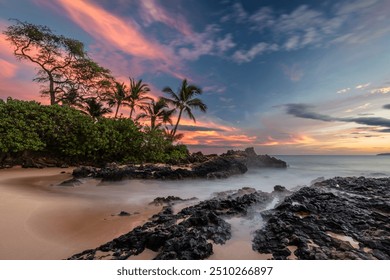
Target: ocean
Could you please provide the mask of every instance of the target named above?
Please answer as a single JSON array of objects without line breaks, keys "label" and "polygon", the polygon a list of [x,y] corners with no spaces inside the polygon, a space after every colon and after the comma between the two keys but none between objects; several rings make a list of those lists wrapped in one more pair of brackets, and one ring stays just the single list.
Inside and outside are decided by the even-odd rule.
[{"label": "ocean", "polygon": [[[58,168],[37,170],[16,168],[0,170],[0,189],[3,199],[0,204],[0,220],[6,221],[1,229],[3,242],[0,247],[0,258],[31,259],[61,259],[90,248],[94,248],[127,232],[132,228],[146,222],[149,217],[159,210],[149,205],[156,197],[177,196],[184,199],[195,197],[199,199],[176,204],[174,211],[206,199],[214,197],[216,193],[250,187],[259,191],[272,192],[275,185],[281,185],[291,190],[301,186],[310,185],[312,181],[320,177],[324,179],[341,176],[390,177],[390,156],[276,156],[288,162],[289,167],[285,169],[251,169],[247,173],[225,179],[211,180],[196,179],[171,181],[151,180],[125,180],[118,182],[102,182],[96,179],[83,179],[83,184],[71,188],[56,185],[61,181],[69,178],[70,174],[59,174],[64,171]],[[250,209],[247,216],[226,218],[227,222],[231,225],[232,237],[224,246],[215,245],[213,249],[214,253],[209,259],[254,259],[265,258],[252,250],[253,233],[264,225],[262,211],[274,208],[280,200],[276,197],[267,205],[254,206]],[[117,217],[122,210],[133,214],[127,217]],[[153,256],[140,255],[141,259],[153,258]]]},{"label": "ocean", "polygon": [[[283,169],[268,168],[262,169],[252,169],[242,175],[233,176],[227,179],[207,180],[196,179],[192,180],[172,181],[142,180],[105,183],[105,187],[119,191],[122,197],[127,196],[129,203],[136,203],[141,201],[150,202],[159,195],[165,197],[171,195],[186,198],[196,197],[200,200],[208,199],[214,197],[216,193],[239,189],[245,187],[250,187],[260,191],[272,192],[275,185],[281,185],[291,190],[310,185],[312,181],[321,177],[325,179],[341,176],[390,177],[390,156],[275,156],[287,162],[289,168]],[[232,227],[232,237],[224,246],[214,245],[214,253],[209,259],[253,259],[264,258],[253,251],[251,247],[254,231],[262,227],[264,222],[260,212],[273,208],[280,202],[276,196],[273,201],[264,208],[252,208],[246,217],[235,217],[225,219]],[[177,211],[186,205],[179,204]],[[189,204],[198,202],[193,200]]]},{"label": "ocean", "polygon": [[108,186],[113,190],[130,194],[129,198],[130,202],[137,200],[151,201],[158,196],[167,196],[172,195],[187,198],[197,197],[201,200],[211,198],[217,192],[221,192],[231,190],[236,190],[245,187],[249,187],[266,192],[272,192],[275,185],[281,185],[290,190],[298,187],[310,185],[312,181],[321,177],[326,179],[340,176],[390,177],[390,156],[314,156],[310,155],[300,156],[274,156],[287,162],[289,168],[283,169],[268,168],[262,169],[252,169],[242,175],[233,176],[226,179],[207,180],[199,179],[174,181],[140,180],[127,180],[120,182],[104,183],[98,184]]}]

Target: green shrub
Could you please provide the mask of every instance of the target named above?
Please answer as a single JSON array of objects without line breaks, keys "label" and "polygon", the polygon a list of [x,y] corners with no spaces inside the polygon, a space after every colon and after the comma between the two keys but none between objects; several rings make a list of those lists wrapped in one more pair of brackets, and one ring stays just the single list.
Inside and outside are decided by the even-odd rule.
[{"label": "green shrub", "polygon": [[97,166],[108,162],[131,163],[176,161],[186,157],[188,153],[187,148],[183,145],[174,146],[165,136],[163,132],[159,130],[144,129],[129,119],[114,119],[102,118],[96,122],[89,116],[71,107],[55,105],[48,106],[42,105],[34,101],[21,101],[8,98],[6,102],[0,99],[0,156],[6,154],[12,157],[25,156],[35,153],[64,160],[71,163],[94,162]]}]

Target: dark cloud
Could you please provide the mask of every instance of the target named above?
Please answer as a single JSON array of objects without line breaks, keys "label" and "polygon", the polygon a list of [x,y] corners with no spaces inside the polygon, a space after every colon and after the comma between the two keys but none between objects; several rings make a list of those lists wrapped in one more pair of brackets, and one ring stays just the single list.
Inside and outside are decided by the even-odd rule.
[{"label": "dark cloud", "polygon": [[390,109],[390,104],[385,104],[387,105],[383,105],[383,108],[386,109]]},{"label": "dark cloud", "polygon": [[390,128],[390,119],[383,118],[377,117],[361,117],[357,118],[339,118],[338,120],[346,122],[354,122],[358,124],[362,124],[372,126],[379,126],[381,127]]},{"label": "dark cloud", "polygon": [[319,114],[312,111],[314,107],[307,104],[286,104],[285,106],[287,114],[292,115],[296,117],[323,121],[330,122],[334,121],[343,122],[347,122],[365,125],[372,126],[381,127],[385,129],[379,130],[379,132],[390,132],[390,119],[383,118],[379,117],[369,117],[347,118],[338,118],[327,115]]},{"label": "dark cloud", "polygon": [[287,114],[288,114],[292,115],[296,117],[309,119],[325,121],[329,122],[332,121],[336,121],[336,119],[326,115],[316,113],[311,111],[310,109],[315,107],[305,104],[287,104],[285,105]]},{"label": "dark cloud", "polygon": [[185,125],[179,125],[178,128],[178,130],[189,131],[217,131],[221,132],[226,130],[218,128],[205,127],[201,126]]},{"label": "dark cloud", "polygon": [[360,113],[356,115],[360,116],[371,116],[375,114],[372,113]]},{"label": "dark cloud", "polygon": [[359,127],[355,127],[354,129],[366,131],[371,131],[376,132],[377,130],[378,129],[374,127],[360,126]]}]

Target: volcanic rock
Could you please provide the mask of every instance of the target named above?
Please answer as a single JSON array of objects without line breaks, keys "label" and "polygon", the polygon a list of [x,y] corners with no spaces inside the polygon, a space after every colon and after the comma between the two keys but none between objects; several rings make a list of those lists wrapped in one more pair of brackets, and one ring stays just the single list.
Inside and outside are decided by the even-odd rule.
[{"label": "volcanic rock", "polygon": [[[304,187],[287,198],[273,210],[267,212],[264,217],[267,221],[266,226],[256,232],[253,242],[253,248],[260,253],[272,253],[275,259],[285,259],[291,257],[293,253],[298,259],[390,259],[390,178],[377,179],[360,177],[349,177],[345,178],[338,177],[316,183],[311,187]],[[287,252],[288,246],[295,246],[298,248],[293,252]]]}]

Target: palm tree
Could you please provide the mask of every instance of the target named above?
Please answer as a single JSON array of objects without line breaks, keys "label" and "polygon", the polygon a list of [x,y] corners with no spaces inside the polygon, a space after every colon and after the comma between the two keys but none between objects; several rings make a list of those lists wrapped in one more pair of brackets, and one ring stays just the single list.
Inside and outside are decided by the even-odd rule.
[{"label": "palm tree", "polygon": [[142,106],[146,105],[146,101],[152,100],[153,99],[144,95],[151,91],[147,84],[142,83],[142,79],[141,79],[136,82],[134,78],[133,80],[130,76],[130,86],[129,90],[128,101],[130,109],[130,113],[129,118],[131,119],[136,107],[141,108],[142,108]]},{"label": "palm tree", "polygon": [[142,113],[137,116],[137,120],[144,118],[146,118],[150,119],[150,126],[151,130],[155,130],[160,128],[162,125],[167,123],[172,124],[172,122],[171,117],[174,111],[174,109],[169,110],[169,108],[166,102],[163,98],[160,98],[156,103],[153,99],[150,103],[142,107],[143,113]]},{"label": "palm tree", "polygon": [[104,116],[104,115],[112,112],[113,111],[109,108],[104,107],[104,104],[100,101],[99,101],[95,98],[88,98],[86,99],[85,100],[85,104],[86,102],[85,109],[86,113],[90,115],[94,120],[96,120]]},{"label": "palm tree", "polygon": [[173,92],[173,90],[169,87],[165,87],[162,91],[165,93],[169,94],[171,98],[163,98],[167,103],[174,106],[175,110],[179,110],[179,114],[175,125],[171,132],[172,136],[175,136],[177,129],[183,113],[184,111],[195,123],[196,121],[191,109],[198,109],[203,112],[207,112],[207,107],[200,98],[195,98],[196,95],[200,95],[202,92],[201,88],[197,87],[198,86],[192,84],[188,84],[187,79],[184,79],[177,93]]},{"label": "palm tree", "polygon": [[68,106],[73,107],[79,109],[83,109],[84,98],[78,93],[77,89],[73,88],[71,88],[65,93],[61,96],[60,101],[61,102],[63,106]]},{"label": "palm tree", "polygon": [[125,102],[128,100],[127,89],[125,84],[123,83],[115,82],[115,90],[109,94],[106,98],[107,101],[109,106],[112,107],[116,105],[116,108],[114,118],[117,118],[118,113],[120,106],[125,105],[129,105],[129,103]]}]

